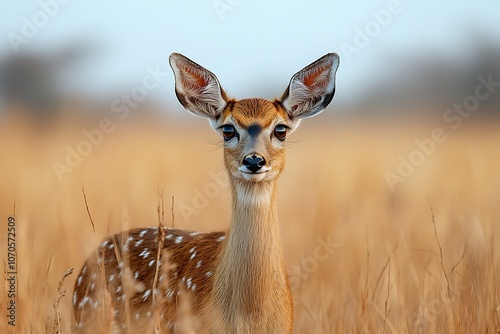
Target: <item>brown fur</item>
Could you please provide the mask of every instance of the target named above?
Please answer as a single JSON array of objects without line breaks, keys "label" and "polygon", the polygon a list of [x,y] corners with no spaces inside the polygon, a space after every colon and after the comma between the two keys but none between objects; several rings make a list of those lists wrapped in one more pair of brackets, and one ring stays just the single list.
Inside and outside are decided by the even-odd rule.
[{"label": "brown fur", "polygon": [[[192,315],[201,322],[200,331],[208,333],[291,333],[293,321],[293,303],[283,258],[276,213],[276,179],[257,183],[244,181],[230,176],[233,195],[233,221],[228,232],[202,233],[198,234],[175,229],[166,229],[161,258],[158,279],[164,270],[164,259],[168,253],[168,275],[161,278],[169,284],[157,283],[158,289],[156,297],[161,296],[161,323],[165,332],[171,332],[179,317],[178,306],[183,293],[191,296]],[[157,261],[150,266],[150,261],[155,260],[158,253],[158,228],[132,230],[115,235],[106,239],[96,254],[87,260],[80,275],[81,283],[76,282],[74,306],[75,320],[74,330],[82,332],[95,321],[104,291],[108,291],[111,296],[111,307],[117,312],[114,317],[115,331],[121,332],[128,328],[133,331],[149,329],[153,314],[152,293],[144,296],[153,286]],[[261,99],[248,99],[240,101],[233,101],[234,105],[224,111],[224,118],[230,115],[244,128],[256,123],[266,128],[278,117],[286,118],[286,114],[271,102]],[[282,171],[284,164],[284,149],[276,149],[265,139],[266,155],[278,175]],[[224,157],[229,170],[233,168],[231,161],[240,161],[241,150],[226,150]],[[130,272],[136,287],[130,296],[123,297],[124,286],[130,278],[124,278],[124,271]],[[238,200],[238,193],[245,193],[250,202]],[[183,241],[174,242],[181,236]],[[150,254],[145,257],[145,249]],[[222,236],[228,237],[220,242]]]},{"label": "brown fur", "polygon": [[[76,283],[74,296],[75,330],[86,331],[87,325],[99,316],[100,302],[114,310],[112,323],[116,332],[152,330],[151,323],[159,323],[166,332],[174,332],[183,319],[179,309],[185,309],[185,298],[191,301],[192,322],[201,325],[196,331],[205,333],[274,334],[291,334],[293,326],[293,301],[284,262],[276,210],[276,192],[278,179],[284,168],[285,158],[284,136],[298,125],[297,119],[312,116],[321,112],[333,98],[335,73],[339,62],[337,54],[327,54],[293,76],[290,84],[281,100],[269,101],[262,99],[229,100],[214,74],[180,54],[173,53],[169,59],[176,78],[176,95],[185,108],[196,115],[209,118],[214,128],[225,136],[224,161],[230,180],[232,196],[232,221],[227,233],[218,232],[201,234],[178,230],[137,229],[111,237],[104,242],[96,254],[87,261]],[[99,295],[111,297],[100,299]]]}]

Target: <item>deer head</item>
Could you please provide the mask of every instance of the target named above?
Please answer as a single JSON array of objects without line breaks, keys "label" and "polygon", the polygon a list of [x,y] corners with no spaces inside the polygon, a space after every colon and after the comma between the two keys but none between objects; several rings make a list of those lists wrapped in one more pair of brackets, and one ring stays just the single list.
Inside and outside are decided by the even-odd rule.
[{"label": "deer head", "polygon": [[339,62],[339,57],[335,52],[325,55],[293,75],[287,88],[281,98],[272,101],[256,98],[238,100],[230,99],[222,88],[217,78],[213,73],[180,54],[174,52],[170,57],[170,63],[175,75],[175,90],[178,99],[185,109],[196,115],[208,118],[212,126],[224,139],[224,155],[225,165],[231,177],[240,182],[263,182],[275,180],[283,170],[285,158],[284,152],[286,138],[298,125],[301,119],[314,116],[322,112],[332,100],[335,90],[335,77]]}]

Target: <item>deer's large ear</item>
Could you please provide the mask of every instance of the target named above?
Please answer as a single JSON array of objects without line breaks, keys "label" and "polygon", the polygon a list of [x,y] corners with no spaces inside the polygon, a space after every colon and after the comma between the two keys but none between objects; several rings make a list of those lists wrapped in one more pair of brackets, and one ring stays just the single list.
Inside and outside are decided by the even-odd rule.
[{"label": "deer's large ear", "polygon": [[170,65],[174,73],[175,79],[175,92],[180,103],[189,111],[196,115],[209,118],[213,121],[217,120],[227,104],[227,97],[220,84],[217,78],[213,73],[182,55],[178,53],[172,53],[169,58]]},{"label": "deer's large ear", "polygon": [[340,61],[338,54],[334,53],[329,53],[298,72],[292,77],[288,87],[281,98],[280,101],[288,113],[291,119],[297,119],[311,117],[316,115],[323,111],[332,100],[335,92],[335,77]]}]

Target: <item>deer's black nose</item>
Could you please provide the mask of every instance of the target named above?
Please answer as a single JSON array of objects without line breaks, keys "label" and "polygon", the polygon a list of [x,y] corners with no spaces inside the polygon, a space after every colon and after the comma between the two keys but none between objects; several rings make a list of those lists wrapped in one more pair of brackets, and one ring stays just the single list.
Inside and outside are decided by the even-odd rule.
[{"label": "deer's black nose", "polygon": [[255,173],[261,169],[266,163],[265,159],[259,155],[255,154],[250,154],[245,157],[243,161],[243,165],[249,170],[253,173]]}]

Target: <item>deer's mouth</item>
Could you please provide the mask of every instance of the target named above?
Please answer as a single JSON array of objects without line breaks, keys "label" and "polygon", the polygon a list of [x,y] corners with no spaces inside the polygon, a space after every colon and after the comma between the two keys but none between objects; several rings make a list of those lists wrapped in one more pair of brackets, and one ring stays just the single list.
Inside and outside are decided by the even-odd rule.
[{"label": "deer's mouth", "polygon": [[256,182],[262,181],[268,174],[271,168],[267,167],[262,168],[257,171],[252,171],[247,168],[244,166],[240,166],[238,169],[239,174],[247,181]]}]

